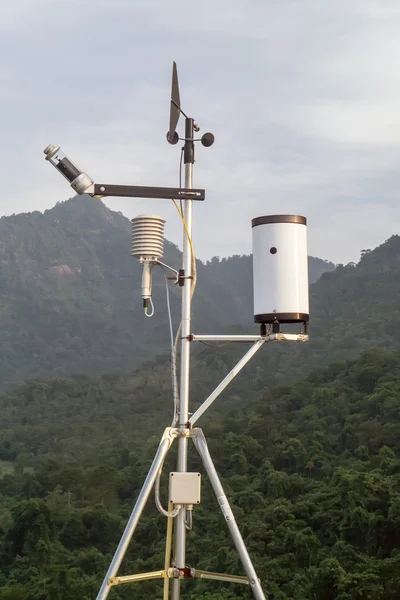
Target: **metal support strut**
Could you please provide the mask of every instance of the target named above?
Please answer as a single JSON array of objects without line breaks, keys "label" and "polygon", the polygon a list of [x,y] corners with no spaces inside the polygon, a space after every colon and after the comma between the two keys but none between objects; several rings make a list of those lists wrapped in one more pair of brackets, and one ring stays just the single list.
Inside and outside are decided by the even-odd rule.
[{"label": "metal support strut", "polygon": [[227,375],[223,380],[208,397],[190,418],[189,422],[192,426],[215,400],[249,361],[264,343],[264,339],[260,339],[254,343],[250,349]]}]

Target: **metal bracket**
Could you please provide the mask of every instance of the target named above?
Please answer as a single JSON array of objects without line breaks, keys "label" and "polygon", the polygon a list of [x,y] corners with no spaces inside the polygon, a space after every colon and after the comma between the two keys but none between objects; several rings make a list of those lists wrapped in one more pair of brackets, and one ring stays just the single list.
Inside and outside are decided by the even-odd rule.
[{"label": "metal bracket", "polygon": [[157,579],[184,579],[195,578],[209,580],[225,581],[228,582],[249,585],[249,579],[245,576],[239,576],[205,571],[187,567],[183,569],[172,568],[156,571],[124,576],[111,577],[108,581],[110,587],[136,582]]},{"label": "metal bracket", "polygon": [[[175,276],[174,278],[168,277],[166,278],[169,279],[174,280],[175,283],[177,283],[179,279],[179,274],[178,270],[175,269],[157,259],[154,263],[156,265],[160,266],[165,269],[167,269],[175,274]],[[142,262],[141,259],[140,262]]]},{"label": "metal bracket", "polygon": [[205,189],[174,188],[160,187],[150,187],[126,185],[100,184],[95,183],[93,195],[105,197],[109,196],[122,197],[130,197],[158,199],[171,199],[194,200],[203,201],[205,198]]},{"label": "metal bracket", "polygon": [[[266,341],[262,338],[258,338],[247,352],[231,370],[222,381],[195,412],[189,419],[190,426],[193,426],[198,419],[216,399],[242,369]],[[197,336],[193,336],[195,340]]]},{"label": "metal bracket", "polygon": [[262,340],[265,342],[282,342],[286,341],[299,342],[305,342],[309,341],[309,335],[301,333],[298,334],[273,333],[266,335],[203,335],[191,334],[189,341],[225,342],[255,342]]},{"label": "metal bracket", "polygon": [[180,569],[173,567],[166,571],[166,578],[183,579],[199,579],[223,581],[247,585],[251,584],[247,576],[239,576],[228,574],[205,571],[187,567]]}]

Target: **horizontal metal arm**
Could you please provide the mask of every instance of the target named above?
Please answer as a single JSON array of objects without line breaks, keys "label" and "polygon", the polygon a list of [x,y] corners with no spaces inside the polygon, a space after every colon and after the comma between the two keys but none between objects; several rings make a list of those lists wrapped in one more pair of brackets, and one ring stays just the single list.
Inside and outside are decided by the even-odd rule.
[{"label": "horizontal metal arm", "polygon": [[275,334],[270,334],[265,336],[257,335],[203,335],[191,334],[191,341],[224,342],[255,342],[261,339],[263,342],[284,341],[296,341],[305,342],[309,341],[309,336],[304,334],[290,334],[279,333]]},{"label": "horizontal metal arm", "polygon": [[268,336],[263,338],[259,335],[203,335],[191,334],[191,341],[222,342],[256,342],[262,339],[266,341]]},{"label": "horizontal metal arm", "polygon": [[99,184],[95,183],[93,187],[93,193],[91,190],[87,192],[95,196],[102,196],[129,197],[146,198],[159,199],[198,200],[203,201],[205,198],[205,189],[199,189],[178,188],[158,187],[150,187],[127,185],[121,185]]}]

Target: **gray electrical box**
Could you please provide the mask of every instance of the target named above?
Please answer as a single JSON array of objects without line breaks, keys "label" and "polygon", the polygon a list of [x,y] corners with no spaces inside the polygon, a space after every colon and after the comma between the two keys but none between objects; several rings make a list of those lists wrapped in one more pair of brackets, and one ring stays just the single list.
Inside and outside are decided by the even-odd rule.
[{"label": "gray electrical box", "polygon": [[171,472],[169,475],[169,502],[176,504],[199,504],[201,495],[201,474],[194,472]]}]

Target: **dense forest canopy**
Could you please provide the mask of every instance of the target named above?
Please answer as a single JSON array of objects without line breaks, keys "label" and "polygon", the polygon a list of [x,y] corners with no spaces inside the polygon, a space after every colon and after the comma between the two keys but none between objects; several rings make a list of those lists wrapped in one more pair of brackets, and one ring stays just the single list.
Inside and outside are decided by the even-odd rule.
[{"label": "dense forest canopy", "polygon": [[[400,352],[365,351],[358,360],[333,364],[292,385],[243,393],[214,407],[202,425],[247,544],[270,598],[285,600],[398,600],[400,574]],[[0,482],[0,598],[24,600],[94,598],[152,458],[172,403],[164,379],[147,368],[139,381],[127,376],[105,377],[99,380],[46,378],[29,382],[0,398],[4,424],[0,457],[4,472]],[[188,563],[199,568],[241,574],[241,568],[205,476],[202,503],[194,512],[194,530],[188,536]],[[124,574],[161,567],[163,559],[165,521],[150,504],[122,568]],[[198,582],[195,587],[187,582],[189,597],[196,600],[249,599],[249,591],[237,586]],[[157,581],[116,588],[111,598],[162,598],[162,587]],[[202,469],[193,448],[190,462],[193,469]],[[174,465],[173,451],[165,471]],[[201,384],[200,372],[193,385]]]}]

